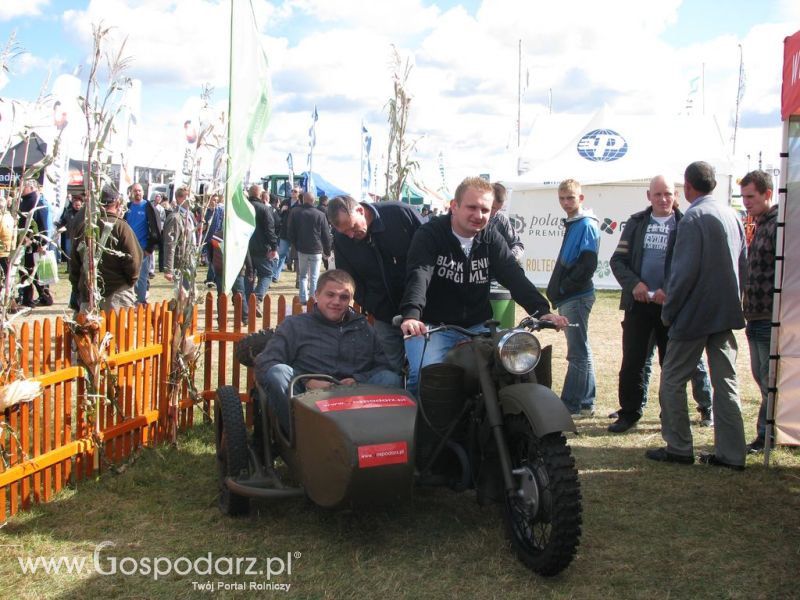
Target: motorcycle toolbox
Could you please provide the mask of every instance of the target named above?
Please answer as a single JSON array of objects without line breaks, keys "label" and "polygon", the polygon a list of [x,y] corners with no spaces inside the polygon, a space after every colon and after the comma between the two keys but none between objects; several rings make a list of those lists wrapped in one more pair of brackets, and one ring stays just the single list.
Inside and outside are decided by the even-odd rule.
[{"label": "motorcycle toolbox", "polygon": [[310,499],[322,507],[381,506],[409,498],[412,492],[414,468],[414,432],[417,408],[415,400],[403,390],[368,384],[360,384],[307,392],[294,398],[292,405],[294,417],[296,463],[300,481]]}]

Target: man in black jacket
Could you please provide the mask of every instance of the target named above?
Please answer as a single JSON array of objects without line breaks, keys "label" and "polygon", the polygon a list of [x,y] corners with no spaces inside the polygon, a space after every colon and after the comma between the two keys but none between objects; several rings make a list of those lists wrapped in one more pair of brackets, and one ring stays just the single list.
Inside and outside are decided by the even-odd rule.
[{"label": "man in black jacket", "polygon": [[493,183],[494,197],[489,226],[495,228],[500,235],[506,240],[513,255],[516,260],[521,263],[524,256],[525,248],[523,243],[511,224],[507,216],[501,211],[507,199],[507,190],[500,182]]},{"label": "man in black jacket", "polygon": [[513,299],[523,306],[527,312],[562,328],[570,322],[564,317],[551,314],[549,303],[528,279],[510,251],[507,244],[493,228],[487,228],[493,200],[493,189],[490,183],[478,177],[470,177],[461,182],[456,191],[449,214],[433,218],[419,228],[412,241],[408,256],[406,288],[400,307],[403,318],[401,329],[405,335],[414,336],[406,341],[406,352],[409,362],[408,389],[416,394],[420,370],[426,365],[441,362],[448,350],[462,339],[462,335],[451,331],[434,333],[427,343],[420,336],[426,334],[429,324],[449,323],[478,332],[493,314],[489,300],[490,275],[511,292]]},{"label": "man in black jacket", "polygon": [[291,211],[301,205],[301,189],[299,184],[295,183],[292,187],[291,192],[291,198],[280,206],[280,220],[278,232],[279,243],[277,271],[273,276],[273,281],[277,282],[287,260],[291,264],[291,245],[288,236],[288,230]]},{"label": "man in black jacket", "polygon": [[314,296],[323,256],[329,257],[331,253],[331,234],[326,216],[314,207],[314,196],[306,191],[303,195],[303,204],[292,212],[289,224],[289,241],[296,247],[298,254],[299,295],[301,304],[305,305],[310,297]]},{"label": "man in black jacket", "polygon": [[261,303],[269,288],[273,275],[273,267],[272,262],[277,256],[277,248],[278,242],[274,219],[270,208],[261,199],[262,187],[255,183],[248,190],[249,200],[255,211],[255,229],[250,239],[248,249],[256,281],[254,286],[246,284],[246,295],[245,302],[251,293],[255,293],[257,300],[257,315],[261,317]]},{"label": "man in black jacket", "polygon": [[[42,209],[43,201],[39,191],[39,183],[34,179],[28,179],[24,182],[19,206],[18,225],[18,231],[25,234],[22,242],[26,247],[24,255],[23,264],[28,274],[33,274],[35,270],[34,254],[42,255],[46,252],[47,245],[41,236],[46,236],[48,231],[47,226],[46,211]],[[45,306],[53,305],[53,300],[47,285],[41,284],[36,277],[24,276],[19,290],[22,299],[21,304],[27,307],[34,307],[33,292],[35,287],[39,295],[38,304]],[[25,228],[30,216],[30,228]]]},{"label": "man in black jacket", "polygon": [[395,372],[401,373],[405,357],[403,335],[399,328],[391,324],[393,317],[399,313],[399,304],[405,288],[406,260],[413,236],[422,223],[419,214],[409,206],[399,202],[359,203],[350,196],[340,196],[330,200],[327,210],[328,220],[336,231],[333,240],[337,268],[342,269],[352,276],[356,284],[355,299],[374,319],[373,328]]},{"label": "man in black jacket", "polygon": [[619,374],[619,396],[620,408],[617,414],[617,420],[607,428],[611,433],[622,433],[633,427],[642,415],[644,380],[643,369],[649,354],[649,340],[654,335],[658,350],[660,364],[663,359],[668,339],[668,327],[661,321],[661,307],[665,300],[666,275],[676,237],[677,223],[683,215],[673,207],[676,198],[674,184],[660,175],[650,181],[647,197],[651,206],[630,216],[626,223],[617,247],[610,260],[610,265],[615,277],[622,287],[620,308],[624,310],[622,363]]},{"label": "man in black jacket", "polygon": [[64,209],[60,218],[55,224],[61,234],[60,244],[62,252],[62,261],[67,262],[70,257],[75,226],[73,223],[77,214],[83,206],[83,200],[81,196],[77,195],[70,197],[68,195],[68,204]]},{"label": "man in black jacket", "polygon": [[[613,433],[622,433],[632,428],[641,417],[646,401],[654,346],[658,348],[660,365],[666,349],[668,327],[661,322],[661,306],[666,296],[663,287],[669,269],[678,223],[683,215],[677,208],[678,195],[673,184],[660,174],[651,180],[647,196],[651,206],[630,216],[625,225],[618,245],[610,261],[611,268],[622,289],[620,309],[625,311],[623,326],[623,357],[619,377],[619,394],[620,409],[609,417],[617,419],[607,429]],[[704,359],[702,357],[691,380],[693,394],[700,417],[700,426],[710,426],[714,423],[711,411],[711,386]]]}]

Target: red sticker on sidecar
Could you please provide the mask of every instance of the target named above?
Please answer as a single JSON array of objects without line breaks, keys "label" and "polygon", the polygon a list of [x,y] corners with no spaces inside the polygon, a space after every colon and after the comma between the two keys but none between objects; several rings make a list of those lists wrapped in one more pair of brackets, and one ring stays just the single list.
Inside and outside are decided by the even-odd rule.
[{"label": "red sticker on sidecar", "polygon": [[367,468],[386,465],[397,464],[406,464],[408,461],[408,451],[407,444],[404,440],[403,442],[397,442],[363,446],[358,446],[358,452],[359,468]]},{"label": "red sticker on sidecar", "polygon": [[415,406],[415,403],[409,398],[404,396],[370,395],[368,396],[357,396],[337,398],[317,401],[316,405],[320,412],[330,412],[348,410],[355,410],[373,408],[407,406]]}]

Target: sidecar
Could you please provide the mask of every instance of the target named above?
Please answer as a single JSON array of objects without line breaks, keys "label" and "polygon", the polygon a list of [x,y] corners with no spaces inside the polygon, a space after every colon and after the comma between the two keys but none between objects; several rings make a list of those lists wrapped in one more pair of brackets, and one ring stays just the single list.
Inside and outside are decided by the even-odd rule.
[{"label": "sidecar", "polygon": [[[290,386],[290,429],[285,432],[271,412],[266,392],[258,384],[251,392],[254,425],[250,432],[246,426],[239,391],[230,385],[218,388],[215,406],[215,426],[220,508],[227,515],[241,515],[249,512],[249,498],[281,498],[305,495],[317,505],[328,508],[356,507],[365,508],[404,501],[411,496],[414,480],[414,432],[417,409],[416,401],[403,390],[368,384],[344,385],[292,395],[291,391],[302,377],[297,377]],[[244,365],[251,366],[256,352],[245,343],[237,356]],[[312,375],[319,379],[333,379],[324,375]]]}]

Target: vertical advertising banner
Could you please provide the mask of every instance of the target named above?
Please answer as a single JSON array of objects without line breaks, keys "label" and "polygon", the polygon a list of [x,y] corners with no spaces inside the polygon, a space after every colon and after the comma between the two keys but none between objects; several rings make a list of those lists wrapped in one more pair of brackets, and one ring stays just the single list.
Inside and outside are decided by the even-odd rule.
[{"label": "vertical advertising banner", "polygon": [[115,150],[119,153],[121,169],[119,187],[124,193],[134,182],[134,173],[133,154],[136,135],[138,129],[141,105],[141,94],[142,84],[141,80],[133,80],[131,86],[127,91],[123,100],[123,107],[120,117],[120,127],[117,133]]},{"label": "vertical advertising banner", "polygon": [[62,74],[55,79],[52,90],[52,120],[42,130],[42,137],[46,141],[49,151],[53,151],[56,138],[60,135],[59,145],[55,150],[54,161],[47,171],[48,176],[44,177],[42,193],[50,205],[50,213],[56,221],[65,209],[69,169],[69,156],[72,149],[80,144],[80,133],[84,128],[81,120],[83,116],[78,99],[81,92],[79,79],[72,75]]}]

